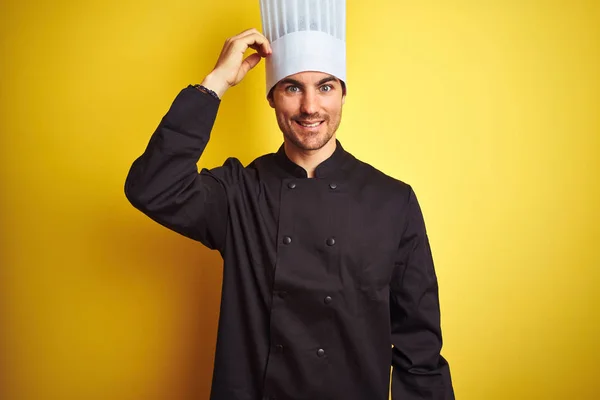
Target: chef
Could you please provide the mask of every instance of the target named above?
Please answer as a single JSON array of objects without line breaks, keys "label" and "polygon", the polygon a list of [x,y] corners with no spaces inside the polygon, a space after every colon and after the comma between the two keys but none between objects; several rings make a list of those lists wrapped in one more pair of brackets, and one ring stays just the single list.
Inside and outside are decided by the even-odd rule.
[{"label": "chef", "polygon": [[[144,153],[131,165],[124,191],[132,205],[162,225],[220,252],[224,260],[221,308],[211,396],[211,400],[388,400],[391,373],[392,400],[454,399],[448,363],[440,354],[442,343],[437,281],[422,213],[412,187],[351,156],[336,137],[346,95],[345,0],[262,0],[260,4],[264,35],[254,28],[227,39],[215,67],[199,85],[191,85],[181,91],[153,134]],[[283,134],[283,144],[275,153],[263,155],[244,167],[237,158],[228,158],[222,166],[198,172],[197,163],[208,142],[221,100],[226,91],[239,83],[262,59],[266,60],[266,96]],[[244,59],[248,48],[256,51]]]}]

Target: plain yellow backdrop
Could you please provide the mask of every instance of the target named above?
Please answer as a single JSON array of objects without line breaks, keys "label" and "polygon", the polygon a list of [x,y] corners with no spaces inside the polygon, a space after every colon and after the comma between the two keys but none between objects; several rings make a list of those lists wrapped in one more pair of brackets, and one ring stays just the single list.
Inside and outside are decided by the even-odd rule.
[{"label": "plain yellow backdrop", "polygon": [[[424,210],[439,279],[446,356],[450,362],[458,400],[600,400],[599,336],[600,276],[600,2],[596,0],[368,1],[348,0],[348,96],[338,137],[351,154],[414,186]],[[179,91],[189,83],[199,83],[214,65],[225,39],[247,28],[260,26],[259,1],[130,1],[34,2],[7,0],[0,5],[0,228],[0,398],[8,400],[69,400],[208,399],[220,298],[221,263],[217,254],[150,221],[128,204],[123,193],[124,176]],[[247,162],[264,153],[275,151],[283,139],[264,96],[264,67],[261,63],[242,84],[226,93],[201,167],[219,166],[229,155]]]}]

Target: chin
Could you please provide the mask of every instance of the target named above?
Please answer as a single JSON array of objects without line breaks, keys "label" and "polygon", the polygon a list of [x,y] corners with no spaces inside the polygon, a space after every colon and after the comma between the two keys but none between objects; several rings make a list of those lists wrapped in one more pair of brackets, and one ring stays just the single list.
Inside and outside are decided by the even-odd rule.
[{"label": "chin", "polygon": [[293,133],[290,135],[286,135],[287,139],[296,147],[302,150],[309,151],[319,150],[329,143],[333,136],[325,133],[316,135],[309,136],[305,136]]}]

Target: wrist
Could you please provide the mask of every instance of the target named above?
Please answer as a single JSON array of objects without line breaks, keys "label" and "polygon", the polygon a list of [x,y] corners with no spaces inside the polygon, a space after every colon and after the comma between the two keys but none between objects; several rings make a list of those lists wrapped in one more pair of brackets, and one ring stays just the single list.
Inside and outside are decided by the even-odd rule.
[{"label": "wrist", "polygon": [[219,101],[221,100],[217,93],[206,87],[200,84],[194,84],[193,87],[202,92],[213,97],[214,98]]},{"label": "wrist", "polygon": [[206,88],[215,92],[219,98],[222,98],[224,94],[229,87],[227,83],[211,74],[210,74],[204,78],[204,79],[201,83],[202,86],[206,87]]}]

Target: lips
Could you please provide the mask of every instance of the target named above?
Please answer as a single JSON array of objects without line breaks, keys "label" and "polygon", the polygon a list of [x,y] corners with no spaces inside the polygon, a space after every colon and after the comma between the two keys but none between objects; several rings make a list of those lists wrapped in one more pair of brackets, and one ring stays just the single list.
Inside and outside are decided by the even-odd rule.
[{"label": "lips", "polygon": [[315,128],[321,125],[324,121],[301,121],[295,120],[296,123],[301,126],[305,128]]}]

